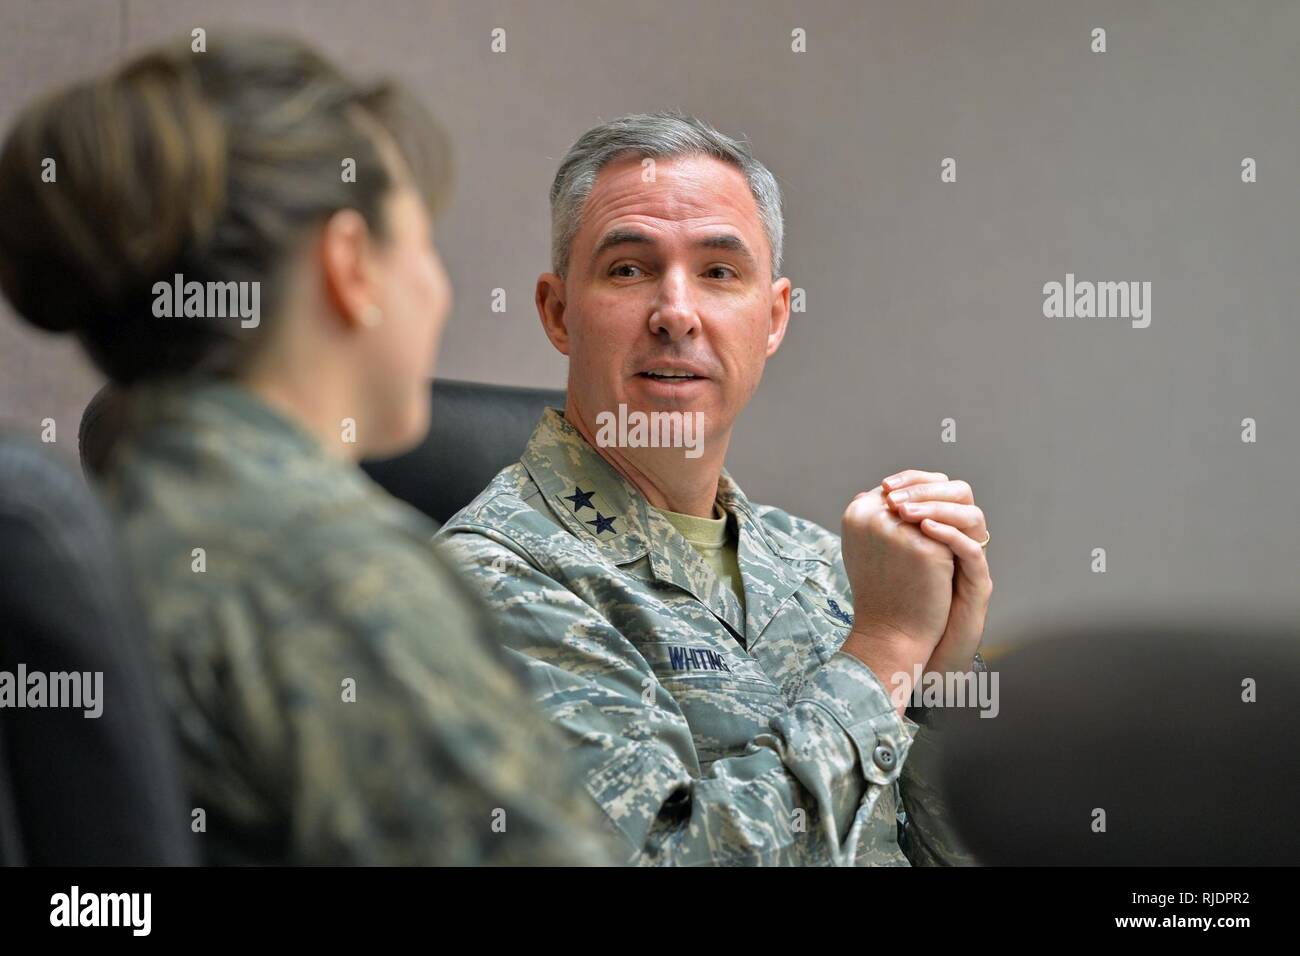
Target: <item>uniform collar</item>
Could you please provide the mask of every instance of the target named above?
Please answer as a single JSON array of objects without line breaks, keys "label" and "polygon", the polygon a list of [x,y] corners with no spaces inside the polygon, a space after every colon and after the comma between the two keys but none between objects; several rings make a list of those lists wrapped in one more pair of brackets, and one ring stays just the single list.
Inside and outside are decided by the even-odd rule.
[{"label": "uniform collar", "polygon": [[268,404],[246,387],[233,381],[212,379],[180,379],[134,386],[128,395],[131,430],[173,425],[182,426],[195,443],[213,435],[219,435],[223,442],[245,453],[278,459],[308,458],[334,462],[317,439],[304,427]]},{"label": "uniform collar", "polygon": [[724,469],[720,477],[717,503],[738,524],[737,556],[745,587],[745,612],[729,588],[670,522],[651,508],[643,495],[616,471],[556,409],[546,408],[520,460],[555,515],[569,532],[599,548],[614,564],[628,564],[648,557],[653,577],[689,592],[751,645],[785,600],[805,582],[813,564],[828,562],[790,537],[766,526],[744,493]]},{"label": "uniform collar", "polygon": [[356,465],[330,454],[318,439],[303,426],[271,406],[241,384],[228,381],[185,380],[135,385],[127,395],[127,423],[112,465],[125,467],[164,455],[211,488],[221,489],[223,502],[240,501],[255,509],[268,495],[292,504],[293,508],[340,507],[365,499],[395,515],[410,509],[396,509]]}]

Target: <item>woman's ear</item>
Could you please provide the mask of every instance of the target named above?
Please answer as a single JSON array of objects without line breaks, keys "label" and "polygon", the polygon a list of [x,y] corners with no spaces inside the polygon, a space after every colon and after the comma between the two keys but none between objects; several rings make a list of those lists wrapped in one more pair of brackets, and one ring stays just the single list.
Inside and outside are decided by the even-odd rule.
[{"label": "woman's ear", "polygon": [[376,312],[376,278],[373,258],[374,242],[366,219],[357,210],[345,209],[336,212],[326,221],[317,244],[319,263],[327,299],[348,329],[364,328],[373,325]]}]

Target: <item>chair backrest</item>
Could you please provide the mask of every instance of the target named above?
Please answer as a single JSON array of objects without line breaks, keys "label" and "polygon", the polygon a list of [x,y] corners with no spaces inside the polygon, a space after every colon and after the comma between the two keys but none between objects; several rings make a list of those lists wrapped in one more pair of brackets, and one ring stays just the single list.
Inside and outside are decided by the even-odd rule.
[{"label": "chair backrest", "polygon": [[85,478],[90,482],[104,470],[119,433],[125,423],[126,407],[125,391],[110,383],[102,387],[91,399],[82,414],[78,435],[80,461]]},{"label": "chair backrest", "polygon": [[417,508],[441,524],[474,499],[500,470],[518,460],[546,406],[564,408],[564,391],[507,387],[464,382],[436,380],[432,386],[432,424],[428,435],[417,448],[397,458],[362,464],[373,479],[393,495]]},{"label": "chair backrest", "polygon": [[998,714],[986,719],[963,707],[946,744],[942,786],[958,827],[980,862],[993,865],[1300,865],[1300,830],[1291,819],[1300,803],[1300,762],[1295,758],[1300,725],[1300,626],[1293,621],[1263,621],[1245,604],[1232,621],[1161,622],[1041,629],[1031,642],[997,659]]},{"label": "chair backrest", "polygon": [[[82,479],[28,440],[0,435],[0,670],[26,706],[18,707],[16,695],[0,713],[0,861],[7,865],[186,864],[195,858],[168,719],[160,695],[141,617],[109,519]],[[80,706],[50,707],[79,697]]]}]

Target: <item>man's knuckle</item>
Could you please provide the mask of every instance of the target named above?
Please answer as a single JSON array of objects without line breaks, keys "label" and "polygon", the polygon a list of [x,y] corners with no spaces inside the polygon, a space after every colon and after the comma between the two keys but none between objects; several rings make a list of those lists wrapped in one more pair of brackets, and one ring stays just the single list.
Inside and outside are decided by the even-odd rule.
[{"label": "man's knuckle", "polygon": [[874,511],[866,517],[865,522],[868,530],[879,535],[888,532],[892,526],[892,522],[889,516],[882,508]]}]

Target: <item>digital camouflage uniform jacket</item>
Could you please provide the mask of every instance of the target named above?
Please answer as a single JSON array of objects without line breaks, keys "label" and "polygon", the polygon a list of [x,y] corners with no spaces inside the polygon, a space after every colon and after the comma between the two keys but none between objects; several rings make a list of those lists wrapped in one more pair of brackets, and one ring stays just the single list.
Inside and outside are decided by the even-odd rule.
[{"label": "digital camouflage uniform jacket", "polygon": [[865,664],[838,650],[850,630],[852,601],[836,535],[779,510],[752,504],[724,471],[717,501],[738,525],[738,559],[744,582],[745,608],[683,537],[554,410],[547,409],[519,463],[504,469],[480,495],[444,526],[438,538],[489,603],[505,644],[528,661],[540,705],[567,734],[590,792],[626,840],[627,859],[640,864],[938,864],[974,862],[959,846],[933,785],[942,733],[896,714],[885,687]]},{"label": "digital camouflage uniform jacket", "polygon": [[610,828],[568,767],[563,746],[528,700],[515,664],[486,635],[481,606],[431,549],[432,523],[378,489],[355,465],[330,456],[317,440],[236,385],[211,384],[181,388],[144,388],[131,392],[131,421],[113,453],[105,490],[121,524],[178,733],[189,791],[206,824],[198,839],[208,862],[319,864],[540,864],[609,862]]}]

